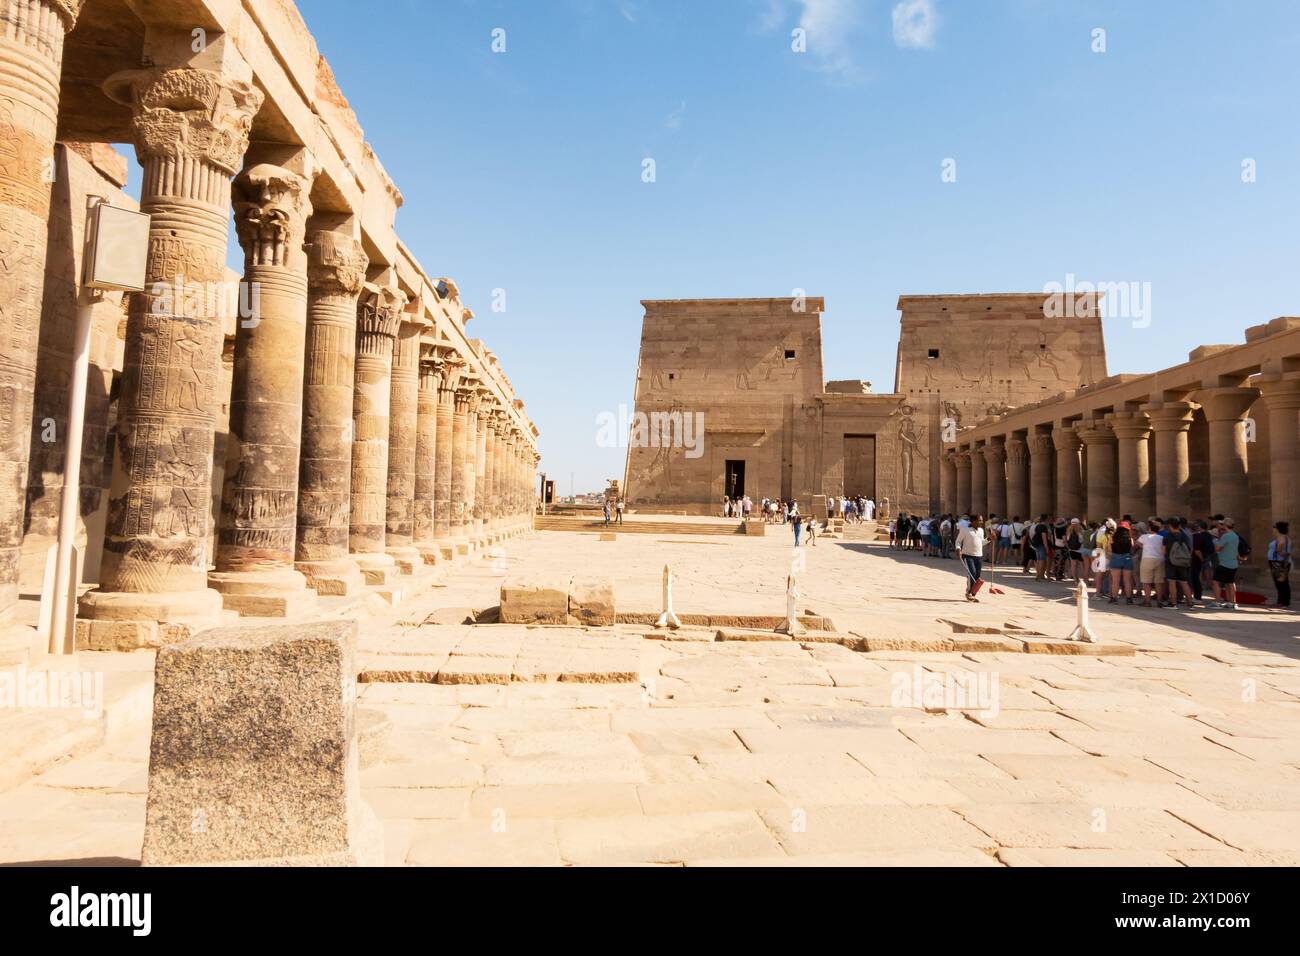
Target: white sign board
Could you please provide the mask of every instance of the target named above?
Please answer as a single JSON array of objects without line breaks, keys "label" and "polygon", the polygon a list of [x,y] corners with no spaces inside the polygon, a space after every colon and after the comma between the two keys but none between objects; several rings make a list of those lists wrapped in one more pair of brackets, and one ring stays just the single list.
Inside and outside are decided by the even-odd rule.
[{"label": "white sign board", "polygon": [[86,234],[85,264],[83,274],[85,286],[101,290],[142,292],[145,286],[150,216],[144,213],[100,203],[89,210]]}]

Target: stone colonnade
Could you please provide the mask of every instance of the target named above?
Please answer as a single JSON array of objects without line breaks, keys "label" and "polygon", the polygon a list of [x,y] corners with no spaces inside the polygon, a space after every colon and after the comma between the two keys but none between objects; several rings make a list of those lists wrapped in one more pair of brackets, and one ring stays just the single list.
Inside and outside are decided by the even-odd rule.
[{"label": "stone colonnade", "polygon": [[[463,335],[470,314],[450,280],[427,280],[396,242],[366,240],[362,215],[339,208],[348,201],[333,184],[317,193],[319,170],[306,147],[253,136],[265,96],[248,65],[223,38],[193,56],[112,75],[103,90],[129,116],[130,136],[142,168],[141,209],[150,215],[145,292],[130,297],[112,479],[99,586],[79,600],[77,635],[82,648],[159,646],[220,622],[229,612],[284,618],[312,610],[321,596],[347,597],[372,584],[396,593],[443,562],[531,528],[537,436],[491,354]],[[17,153],[0,163],[0,308],[5,316],[0,367],[0,621],[11,615],[17,596],[50,186],[49,170],[59,119],[59,78],[63,39],[80,14],[81,0],[16,0],[0,34],[0,103]],[[223,470],[214,469],[223,347],[232,328],[235,342]],[[226,296],[227,239],[232,208],[244,257],[243,286]],[[214,474],[220,496],[213,537]]]}]

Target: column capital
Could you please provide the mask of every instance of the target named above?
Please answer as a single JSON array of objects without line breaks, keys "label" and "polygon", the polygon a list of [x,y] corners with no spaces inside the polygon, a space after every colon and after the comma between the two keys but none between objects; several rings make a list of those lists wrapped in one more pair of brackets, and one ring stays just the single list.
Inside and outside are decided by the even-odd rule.
[{"label": "column capital", "polygon": [[1074,424],[1074,429],[1080,440],[1086,445],[1106,444],[1115,442],[1116,437],[1109,424],[1101,419],[1084,419]]},{"label": "column capital", "polygon": [[1076,425],[1070,424],[1054,428],[1050,435],[1054,448],[1059,451],[1076,451],[1081,447],[1082,439],[1075,429]]},{"label": "column capital", "polygon": [[1050,452],[1054,446],[1053,439],[1051,433],[1040,432],[1036,432],[1029,435],[1026,440],[1028,444],[1031,454],[1035,456],[1042,456]]},{"label": "column capital", "polygon": [[1000,463],[1005,461],[1007,456],[1005,445],[1001,442],[996,442],[991,440],[980,449],[987,463]]},{"label": "column capital", "polygon": [[309,286],[313,291],[326,294],[332,293],[351,297],[359,294],[364,284],[368,259],[360,241],[347,234],[332,230],[317,230],[309,235],[305,247],[308,258],[308,272]]},{"label": "column capital", "polygon": [[1150,417],[1146,412],[1126,410],[1107,414],[1105,420],[1114,432],[1117,438],[1126,439],[1141,439],[1149,437],[1152,430]]},{"label": "column capital", "polygon": [[1186,401],[1173,401],[1152,403],[1141,406],[1141,410],[1149,415],[1153,430],[1157,432],[1176,432],[1188,430],[1191,425],[1196,404]]},{"label": "column capital", "polygon": [[1026,440],[1013,437],[1008,440],[1005,445],[1007,458],[1012,464],[1021,465],[1028,461],[1029,449],[1029,444]]},{"label": "column capital", "polygon": [[190,158],[206,162],[233,176],[239,171],[248,144],[252,121],[264,101],[264,94],[250,83],[209,70],[190,67],[127,70],[109,77],[103,88],[110,99],[132,107],[134,140],[138,160]]},{"label": "column capital", "polygon": [[1193,393],[1194,398],[1201,406],[1208,421],[1240,421],[1252,405],[1260,398],[1261,392],[1257,387],[1208,387]]},{"label": "column capital", "polygon": [[237,235],[250,266],[289,266],[300,262],[303,252],[306,221],[311,212],[309,180],[287,169],[271,164],[261,163],[247,168],[235,178],[233,185],[233,201]]},{"label": "column capital", "polygon": [[1300,410],[1300,373],[1291,372],[1282,374],[1276,373],[1260,376],[1256,382],[1264,399],[1272,410]]},{"label": "column capital", "polygon": [[444,375],[444,364],[436,359],[422,356],[419,365],[419,388],[420,392],[436,395],[440,394]]},{"label": "column capital", "polygon": [[43,0],[60,18],[66,32],[73,29],[86,0]]}]

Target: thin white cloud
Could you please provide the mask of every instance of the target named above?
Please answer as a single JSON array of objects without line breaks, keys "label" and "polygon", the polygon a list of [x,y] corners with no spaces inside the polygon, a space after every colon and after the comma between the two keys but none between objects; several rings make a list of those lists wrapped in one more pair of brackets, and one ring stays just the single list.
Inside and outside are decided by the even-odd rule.
[{"label": "thin white cloud", "polygon": [[671,131],[679,130],[682,126],[687,105],[684,99],[678,108],[672,111],[664,122],[664,128]]},{"label": "thin white cloud", "polygon": [[786,17],[786,0],[764,0],[764,10],[759,19],[759,29],[764,32],[773,32],[781,26]]},{"label": "thin white cloud", "polygon": [[860,20],[859,0],[800,0],[803,8],[798,25],[806,32],[808,50],[816,59],[819,69],[842,82],[855,82],[861,79],[861,72],[854,59],[849,36]]},{"label": "thin white cloud", "polygon": [[933,49],[935,37],[939,24],[939,18],[932,0],[903,0],[894,6],[892,11],[893,33],[894,42],[901,48],[918,49]]}]

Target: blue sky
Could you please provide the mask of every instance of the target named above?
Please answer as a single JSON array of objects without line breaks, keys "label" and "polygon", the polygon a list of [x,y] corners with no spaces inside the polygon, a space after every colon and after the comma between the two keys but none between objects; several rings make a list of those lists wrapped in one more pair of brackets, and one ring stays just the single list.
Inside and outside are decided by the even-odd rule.
[{"label": "blue sky", "polygon": [[[1240,341],[1244,327],[1300,311],[1296,293],[1300,160],[1300,5],[1292,2],[968,0],[382,0],[359,8],[355,0],[299,0],[299,7],[378,154],[405,196],[398,231],[432,275],[452,275],[477,316],[470,329],[497,353],[541,431],[542,466],[564,491],[594,489],[622,473],[624,452],[596,446],[597,415],[631,402],[644,298],[824,295],[825,376],[869,379],[879,392],[892,389],[898,294],[1035,291],[1070,274],[1092,281],[1151,283],[1151,323],[1140,329],[1125,317],[1106,322],[1110,371],[1146,371],[1181,361],[1200,343]],[[803,26],[808,51],[793,52],[791,31]],[[493,289],[506,290],[506,312],[491,311]],[[944,160],[956,160],[956,182],[941,181]],[[656,182],[641,181],[646,157],[655,159]],[[490,49],[496,28],[505,30],[505,53]],[[1256,182],[1242,183],[1245,159],[1256,163]],[[1095,28],[1105,29],[1105,53],[1093,53]]]}]

